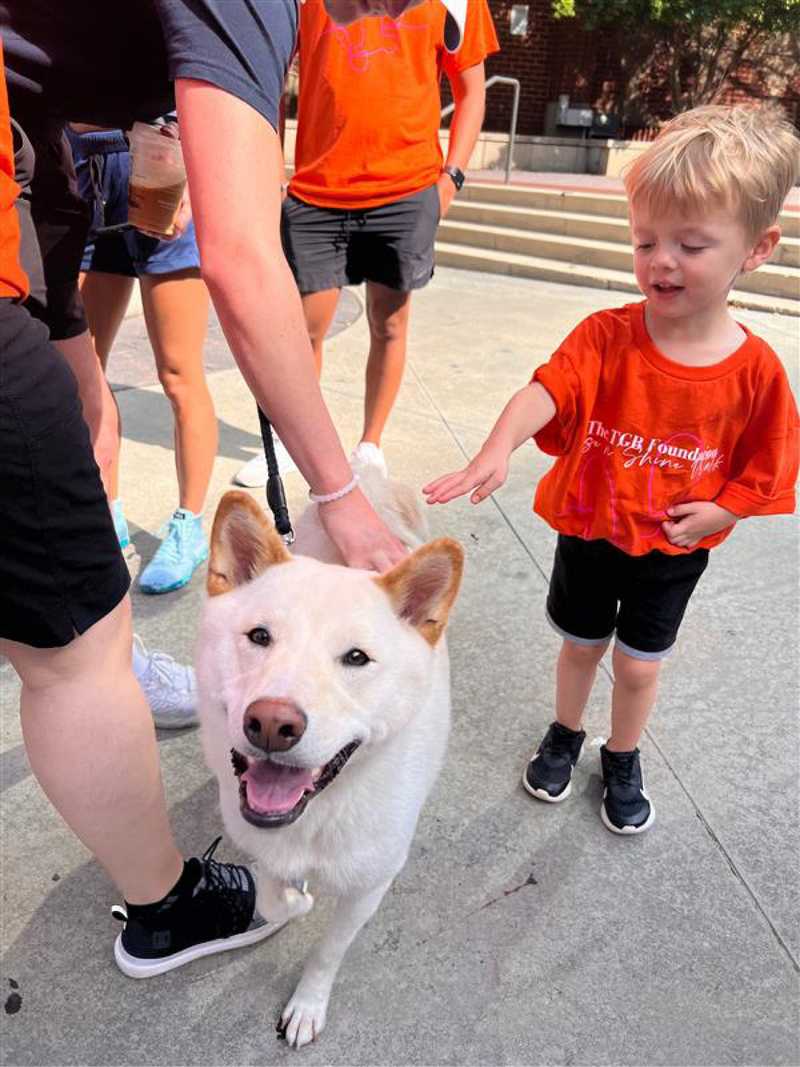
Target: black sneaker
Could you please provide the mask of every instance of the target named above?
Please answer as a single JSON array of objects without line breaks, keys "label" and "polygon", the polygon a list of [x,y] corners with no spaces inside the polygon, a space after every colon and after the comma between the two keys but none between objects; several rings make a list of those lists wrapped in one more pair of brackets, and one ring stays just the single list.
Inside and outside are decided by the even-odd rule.
[{"label": "black sneaker", "polygon": [[256,887],[248,867],[214,861],[212,857],[221,838],[217,838],[202,857],[189,859],[176,886],[163,900],[151,905],[129,905],[112,907],[112,915],[126,924],[115,942],[114,952],[117,965],[130,978],[148,978],[171,970],[201,957],[256,943],[277,931],[285,923],[268,923],[255,909]]},{"label": "black sneaker", "polygon": [[574,731],[557,722],[552,722],[537,751],[527,765],[522,778],[522,785],[531,795],[550,803],[557,803],[567,798],[571,791],[571,781],[573,769],[579,758],[585,737],[585,731]]},{"label": "black sneaker", "polygon": [[602,772],[605,788],[600,814],[604,825],[611,831],[618,834],[637,834],[645,831],[653,824],[655,816],[654,808],[644,788],[638,748],[628,752],[611,752],[603,745],[600,750]]}]

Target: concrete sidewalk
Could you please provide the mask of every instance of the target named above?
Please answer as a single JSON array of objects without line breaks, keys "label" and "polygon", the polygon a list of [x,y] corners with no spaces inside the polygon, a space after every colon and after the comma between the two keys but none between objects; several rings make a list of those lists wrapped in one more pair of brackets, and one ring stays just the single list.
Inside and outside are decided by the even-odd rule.
[{"label": "concrete sidewalk", "polygon": [[[117,972],[110,949],[119,927],[108,917],[115,890],[50,808],[26,765],[16,710],[18,687],[9,667],[2,667],[2,788],[2,1064],[13,1065],[469,1064],[765,1065],[798,1063],[798,575],[798,533],[795,518],[783,517],[746,521],[714,556],[687,614],[675,656],[665,666],[659,702],[642,745],[643,764],[658,815],[652,831],[634,840],[615,837],[600,824],[599,758],[591,748],[579,766],[573,796],[562,806],[539,805],[519,785],[523,766],[552,716],[553,668],[559,642],[542,615],[555,535],[529,511],[534,484],[551,462],[530,444],[516,453],[508,483],[479,509],[460,502],[430,512],[433,532],[458,537],[468,553],[465,581],[450,630],[455,718],[446,768],[425,810],[407,868],[349,952],[332,996],[327,1028],[317,1044],[297,1054],[275,1039],[274,1024],[328,912],[327,903],[256,948],[205,960],[153,981],[134,983]],[[392,473],[416,487],[473,454],[508,397],[583,316],[626,295],[441,269],[430,287],[415,295],[409,370],[384,444]],[[155,547],[155,532],[175,505],[171,417],[152,368],[141,320],[129,319],[111,365],[124,421],[123,495],[136,546],[146,561]],[[164,777],[177,839],[187,854],[200,854],[221,830],[215,795],[194,730],[160,737]],[[256,410],[215,326],[207,358],[222,433],[207,518],[238,467],[258,446]],[[324,382],[328,402],[347,448],[360,430],[367,331],[363,318],[327,346]],[[204,582],[199,574],[187,589],[161,598],[133,597],[136,628],[148,644],[189,659]],[[779,350],[796,388],[800,345],[796,323],[743,311],[738,316]],[[588,738],[607,733],[611,675],[602,669],[591,698]],[[301,510],[306,487],[296,472],[285,479],[293,515]],[[222,858],[236,855],[224,840]]]}]

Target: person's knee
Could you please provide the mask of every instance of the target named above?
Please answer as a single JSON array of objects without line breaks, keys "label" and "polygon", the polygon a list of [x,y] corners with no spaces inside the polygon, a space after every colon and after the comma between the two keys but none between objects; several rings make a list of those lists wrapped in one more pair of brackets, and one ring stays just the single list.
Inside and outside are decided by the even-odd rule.
[{"label": "person's knee", "polygon": [[660,669],[660,660],[645,660],[634,657],[616,649],[613,660],[613,666],[615,681],[632,691],[643,690],[653,685],[657,680]]},{"label": "person's knee", "polygon": [[158,373],[159,379],[165,394],[175,410],[178,411],[186,408],[193,390],[193,385],[182,370],[170,361],[165,361],[159,368]]},{"label": "person's knee", "polygon": [[396,300],[374,299],[368,302],[367,315],[370,332],[372,338],[385,344],[404,340],[406,336],[408,327],[408,300],[409,294],[398,294],[398,298],[402,298],[401,303]]},{"label": "person's knee", "polygon": [[130,598],[126,595],[114,609],[83,633],[77,634],[69,644],[61,647],[38,649],[9,642],[4,649],[26,688],[31,691],[43,691],[57,686],[74,684],[91,675],[96,676],[103,674],[115,675],[131,662],[132,622]]},{"label": "person's knee", "polygon": [[324,341],[335,316],[339,298],[340,289],[314,291],[302,294],[302,304],[306,328],[315,356],[319,359]]},{"label": "person's knee", "polygon": [[607,643],[596,645],[584,645],[565,639],[562,649],[562,655],[572,665],[585,669],[597,666],[602,658],[607,648]]},{"label": "person's knee", "polygon": [[321,323],[315,321],[308,324],[307,329],[312,348],[315,354],[321,354],[323,343],[325,339],[327,328]]}]

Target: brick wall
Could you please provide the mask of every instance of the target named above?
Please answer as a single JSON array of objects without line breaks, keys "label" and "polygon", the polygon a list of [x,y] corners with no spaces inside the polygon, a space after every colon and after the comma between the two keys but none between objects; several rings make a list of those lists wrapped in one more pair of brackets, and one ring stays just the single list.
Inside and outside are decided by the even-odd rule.
[{"label": "brick wall", "polygon": [[[552,17],[552,0],[528,0],[528,32],[524,36],[510,34],[510,13],[515,0],[488,0],[502,51],[486,61],[487,76],[501,74],[518,78],[522,82],[518,130],[521,134],[538,135],[544,132],[546,105],[563,93],[569,94],[572,103],[592,105],[601,95],[603,82],[614,78],[619,66],[612,35],[584,32],[574,20],[557,20]],[[511,88],[498,86],[490,90],[487,99],[487,113],[484,129],[494,131],[506,131],[509,126],[513,94]]]},{"label": "brick wall", "polygon": [[[487,61],[487,75],[500,74],[516,77],[522,82],[518,131],[522,134],[538,135],[544,132],[546,105],[563,93],[569,95],[572,104],[592,106],[601,96],[604,83],[618,76],[619,64],[613,34],[583,31],[575,20],[557,20],[552,17],[552,0],[528,0],[528,33],[523,36],[510,34],[510,15],[514,0],[488,0],[494,19],[502,51]],[[508,130],[512,101],[511,88],[495,87],[487,97],[486,130],[503,131]]]},{"label": "brick wall", "polygon": [[[487,76],[498,74],[518,78],[521,83],[520,107],[518,121],[518,132],[522,134],[537,134],[542,132],[546,105],[549,99],[549,47],[552,23],[550,0],[529,0],[528,31],[526,35],[510,35],[510,14],[513,0],[489,0],[501,49],[500,53],[488,58],[486,66]],[[494,131],[505,131],[509,129],[514,89],[508,86],[495,86],[487,96],[487,117],[483,128]]]},{"label": "brick wall", "polygon": [[[552,17],[552,0],[528,0],[528,33],[520,36],[510,34],[510,15],[514,0],[488,0],[502,51],[486,61],[487,76],[501,74],[518,78],[522,82],[518,128],[519,134],[538,135],[543,134],[546,105],[563,93],[568,94],[572,104],[593,105],[602,95],[605,83],[619,83],[619,50],[613,31],[584,31],[575,19],[557,20]],[[744,67],[731,78],[730,87],[719,102],[732,103],[748,99],[772,99],[781,103],[790,119],[800,124],[800,75],[767,86],[757,71]],[[512,101],[512,88],[497,85],[487,95],[485,130],[505,132],[509,129]],[[673,113],[667,83],[654,68],[647,98],[648,112],[665,119]],[[632,137],[649,134],[633,127],[623,130],[623,136]]]}]

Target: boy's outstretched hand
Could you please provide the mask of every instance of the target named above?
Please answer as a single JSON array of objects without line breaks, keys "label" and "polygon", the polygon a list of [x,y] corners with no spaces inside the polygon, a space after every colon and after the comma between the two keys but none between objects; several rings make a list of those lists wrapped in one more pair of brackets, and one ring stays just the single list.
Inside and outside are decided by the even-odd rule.
[{"label": "boy's outstretched hand", "polygon": [[422,490],[428,504],[445,503],[472,490],[470,499],[473,504],[479,503],[505,482],[508,473],[509,455],[506,450],[499,448],[488,448],[484,447],[475,458],[462,470],[444,475],[425,485]]},{"label": "boy's outstretched hand", "polygon": [[738,522],[738,516],[711,501],[692,501],[674,505],[667,508],[668,519],[661,524],[666,538],[673,544],[680,547],[691,548],[704,538]]}]

